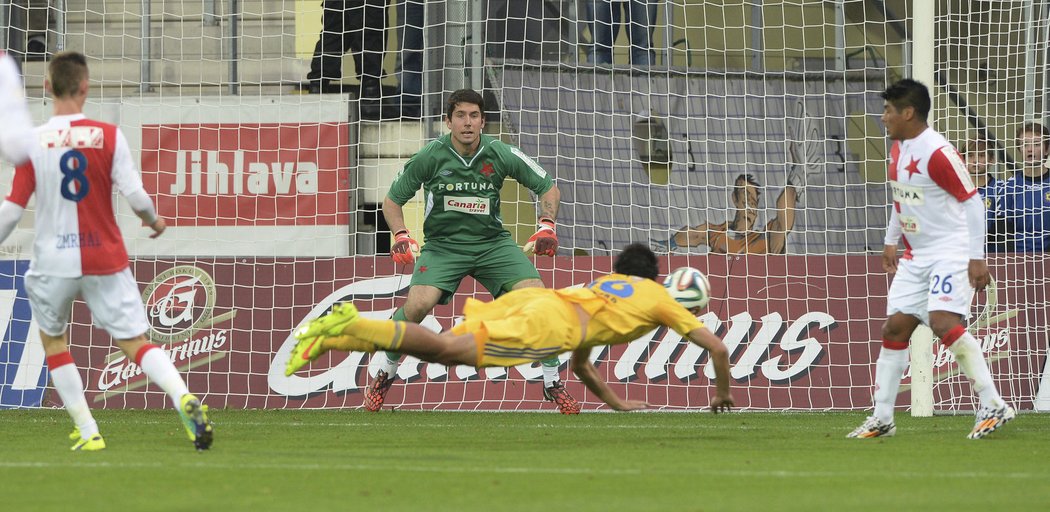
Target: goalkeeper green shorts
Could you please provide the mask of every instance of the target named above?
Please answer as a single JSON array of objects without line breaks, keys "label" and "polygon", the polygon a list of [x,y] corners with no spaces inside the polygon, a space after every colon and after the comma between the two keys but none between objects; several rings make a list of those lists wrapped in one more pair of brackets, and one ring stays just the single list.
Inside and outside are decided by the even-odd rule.
[{"label": "goalkeeper green shorts", "polygon": [[498,297],[518,282],[527,279],[540,279],[540,275],[532,262],[517,245],[511,237],[504,237],[488,242],[466,244],[432,241],[428,241],[423,245],[421,254],[416,261],[410,285],[426,285],[435,287],[443,291],[439,304],[448,304],[464,277],[471,276],[490,292],[494,297]]}]

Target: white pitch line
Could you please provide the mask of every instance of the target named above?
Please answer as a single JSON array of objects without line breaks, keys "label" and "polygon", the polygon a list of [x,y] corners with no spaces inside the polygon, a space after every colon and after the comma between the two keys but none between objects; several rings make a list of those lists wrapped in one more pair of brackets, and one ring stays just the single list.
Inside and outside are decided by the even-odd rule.
[{"label": "white pitch line", "polygon": [[[607,430],[684,430],[702,432],[742,431],[800,431],[813,432],[809,424],[802,425],[781,424],[766,426],[759,426],[721,423],[713,419],[711,423],[674,425],[656,424],[621,424],[599,425],[549,424],[502,423],[484,425],[495,428],[510,429]],[[217,428],[228,427],[260,426],[297,428],[322,427],[371,428],[385,428],[391,425],[386,422],[327,422],[275,421],[271,422],[261,421],[225,421],[220,418],[212,420]],[[461,423],[398,423],[399,428],[418,429],[438,428],[457,429],[470,425]],[[170,425],[181,426],[179,422],[163,420],[135,420],[129,423],[145,425]],[[1043,429],[1027,428],[1023,425],[1010,424],[1009,431],[1042,431]],[[19,422],[56,424],[56,422],[42,419],[21,419]],[[848,425],[843,425],[839,430],[848,430]],[[940,429],[947,432],[951,429]]]},{"label": "white pitch line", "polygon": [[[74,461],[69,463],[49,462],[0,462],[0,468],[37,469],[70,468],[105,469],[174,468],[196,469],[314,471],[370,471],[460,474],[524,474],[553,473],[570,475],[585,474],[619,475],[664,474],[681,474],[682,468],[671,468],[664,470],[573,468],[529,467],[449,467],[445,465],[431,467],[409,466],[393,466],[386,464],[217,464],[204,462],[186,463],[123,463]],[[688,473],[692,475],[729,476],[752,478],[809,479],[855,478],[859,477],[876,479],[885,477],[900,478],[974,479],[1003,478],[1021,480],[1045,480],[1050,477],[1050,473],[986,472],[969,471],[932,474],[924,472],[896,472],[890,473],[870,471],[862,472],[820,471],[695,469],[689,468]]]},{"label": "white pitch line", "polygon": [[638,469],[614,469],[527,467],[480,467],[474,466],[461,468],[442,466],[429,467],[411,466],[400,467],[383,464],[244,464],[216,464],[204,462],[186,463],[145,463],[131,462],[123,463],[101,462],[97,463],[74,461],[68,463],[54,462],[0,462],[0,468],[37,469],[70,468],[105,469],[177,468],[192,469],[217,469],[226,470],[245,469],[268,470],[303,471],[388,471],[426,473],[496,473],[519,474],[542,473],[577,474],[639,475],[643,472]]},{"label": "white pitch line", "polygon": [[[665,425],[657,424],[639,425],[633,424],[611,425],[536,424],[515,423],[485,424],[494,428],[584,429],[588,430],[601,429],[680,429],[713,428],[727,428],[725,425]],[[337,427],[374,428],[389,427],[391,423],[375,422],[310,422],[292,421],[286,422],[276,421],[272,422],[260,421],[225,421],[220,418],[212,418],[213,423],[217,426],[261,426],[284,427]],[[407,428],[461,428],[468,425],[461,423],[399,423],[397,426]],[[156,420],[135,420],[129,423],[148,425],[159,425],[163,424],[182,425],[176,421]],[[24,419],[19,422],[56,424],[56,422],[42,419]],[[750,430],[756,427],[730,425],[728,428],[740,430]],[[101,424],[106,424],[104,419]]]}]

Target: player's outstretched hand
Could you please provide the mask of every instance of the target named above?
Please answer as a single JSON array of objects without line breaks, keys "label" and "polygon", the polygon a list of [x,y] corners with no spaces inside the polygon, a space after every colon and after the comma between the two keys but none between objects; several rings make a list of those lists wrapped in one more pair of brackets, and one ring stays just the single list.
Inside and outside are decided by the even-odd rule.
[{"label": "player's outstretched hand", "polygon": [[537,255],[554,256],[558,247],[558,241],[555,229],[555,224],[553,220],[548,218],[540,218],[537,231],[528,241],[524,247],[526,253],[533,253]]},{"label": "player's outstretched hand", "polygon": [[410,237],[408,230],[402,229],[395,234],[395,240],[391,250],[391,257],[396,263],[403,264],[412,264],[418,256],[420,252],[419,244],[415,240]]},{"label": "player's outstretched hand", "polygon": [[710,406],[712,413],[727,412],[731,411],[732,407],[734,406],[734,402],[731,396],[716,396],[712,398]]}]

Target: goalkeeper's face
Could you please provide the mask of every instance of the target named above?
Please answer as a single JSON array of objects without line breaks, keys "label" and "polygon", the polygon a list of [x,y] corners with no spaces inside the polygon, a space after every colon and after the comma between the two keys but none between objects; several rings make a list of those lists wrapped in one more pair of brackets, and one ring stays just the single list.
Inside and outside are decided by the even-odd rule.
[{"label": "goalkeeper's face", "polygon": [[454,142],[462,150],[470,150],[476,144],[483,129],[485,121],[479,105],[462,102],[456,105],[451,115],[446,120],[446,125],[450,132]]}]

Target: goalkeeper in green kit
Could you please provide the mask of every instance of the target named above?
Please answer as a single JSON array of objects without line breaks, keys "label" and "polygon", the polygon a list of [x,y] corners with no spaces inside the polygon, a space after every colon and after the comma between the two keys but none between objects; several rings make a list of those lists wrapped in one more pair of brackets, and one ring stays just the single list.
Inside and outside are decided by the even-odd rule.
[{"label": "goalkeeper in green kit", "polygon": [[[410,159],[392,184],[383,205],[384,217],[395,239],[390,252],[394,262],[414,265],[410,288],[404,305],[394,313],[393,319],[419,323],[438,304],[447,304],[465,277],[472,276],[495,297],[515,289],[544,286],[538,272],[525,252],[554,257],[558,244],[554,222],[558,210],[560,193],[551,176],[518,148],[481,133],[485,125],[483,96],[470,88],[452,92],[446,103],[446,126],[451,132],[429,143]],[[506,177],[511,177],[537,195],[538,229],[522,250],[503,226],[500,211],[500,191]],[[542,362],[545,398],[556,403],[563,414],[578,414],[581,406],[566,390],[559,379],[559,360],[556,356]],[[365,392],[364,407],[372,412],[379,410],[396,375],[400,354],[384,353],[382,365]],[[425,204],[423,235],[425,243],[422,250],[406,228],[402,206],[413,198],[422,186]]]}]

